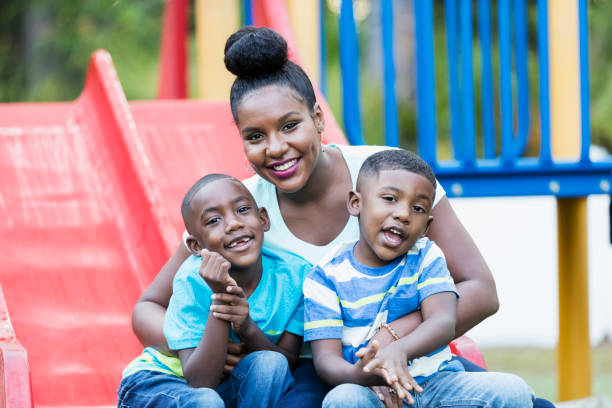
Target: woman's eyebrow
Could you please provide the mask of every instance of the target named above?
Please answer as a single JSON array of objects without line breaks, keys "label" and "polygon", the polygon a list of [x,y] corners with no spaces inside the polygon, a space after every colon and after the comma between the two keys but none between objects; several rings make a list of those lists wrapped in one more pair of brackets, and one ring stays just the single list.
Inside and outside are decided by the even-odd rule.
[{"label": "woman's eyebrow", "polygon": [[299,115],[300,113],[296,111],[292,111],[285,114],[278,119],[278,122],[282,122],[286,120],[289,117],[293,115]]}]

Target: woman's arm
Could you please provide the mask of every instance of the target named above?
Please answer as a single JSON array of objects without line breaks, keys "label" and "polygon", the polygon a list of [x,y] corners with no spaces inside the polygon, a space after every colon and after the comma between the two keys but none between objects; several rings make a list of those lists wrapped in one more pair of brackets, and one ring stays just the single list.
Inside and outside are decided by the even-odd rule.
[{"label": "woman's arm", "polygon": [[443,197],[432,211],[433,221],[429,229],[428,235],[442,250],[445,256],[447,264],[460,296],[457,308],[457,323],[455,333],[455,338],[460,336],[497,311],[499,306],[495,283],[491,272],[485,261],[471,237],[454,212],[447,197]]},{"label": "woman's arm", "polygon": [[164,319],[166,311],[172,292],[172,282],[174,277],[180,266],[190,254],[185,245],[181,242],[174,254],[164,266],[147,289],[142,294],[134,308],[132,316],[132,327],[134,332],[140,341],[145,346],[153,346],[161,352],[170,353],[163,331]]}]

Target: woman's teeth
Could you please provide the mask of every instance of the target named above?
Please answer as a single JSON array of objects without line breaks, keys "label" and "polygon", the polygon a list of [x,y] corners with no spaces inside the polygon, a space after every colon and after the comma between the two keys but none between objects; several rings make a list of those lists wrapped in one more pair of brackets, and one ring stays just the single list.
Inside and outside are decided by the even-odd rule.
[{"label": "woman's teeth", "polygon": [[282,164],[273,166],[273,169],[276,171],[283,171],[288,169],[294,165],[297,161],[297,159],[292,159],[294,160],[291,160]]}]

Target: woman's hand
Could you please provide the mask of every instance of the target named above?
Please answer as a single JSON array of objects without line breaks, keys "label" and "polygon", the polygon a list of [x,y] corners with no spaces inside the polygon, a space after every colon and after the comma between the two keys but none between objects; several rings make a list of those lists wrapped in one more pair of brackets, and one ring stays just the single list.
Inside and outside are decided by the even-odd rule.
[{"label": "woman's hand", "polygon": [[230,263],[218,253],[209,251],[206,249],[202,249],[201,253],[202,261],[199,272],[200,276],[203,278],[214,293],[223,293],[229,287],[237,285],[235,280],[229,275]]},{"label": "woman's hand", "polygon": [[403,404],[401,399],[398,396],[394,389],[388,386],[373,386],[369,388],[379,397],[379,398],[385,405],[386,408],[402,408]]},{"label": "woman's hand", "polygon": [[223,371],[225,375],[230,374],[233,369],[246,355],[246,348],[244,343],[233,342],[229,342],[227,348],[226,360]]},{"label": "woman's hand", "polygon": [[210,307],[214,317],[231,323],[233,330],[237,335],[242,336],[250,327],[254,322],[250,319],[249,308],[249,304],[243,289],[237,286],[231,286],[227,288],[227,293],[216,293],[211,297],[215,303],[221,302],[223,304],[214,304]]}]

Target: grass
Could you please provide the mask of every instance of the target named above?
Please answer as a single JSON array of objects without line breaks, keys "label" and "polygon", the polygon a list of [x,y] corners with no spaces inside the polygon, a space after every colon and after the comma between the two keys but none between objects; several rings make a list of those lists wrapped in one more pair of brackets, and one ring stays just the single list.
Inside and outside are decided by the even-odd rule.
[{"label": "grass", "polygon": [[[498,371],[514,373],[522,377],[535,391],[537,396],[553,401],[557,401],[556,349],[526,348],[489,348],[481,350],[490,371]],[[592,396],[606,396],[612,400],[612,342],[609,341],[592,349]]]}]

